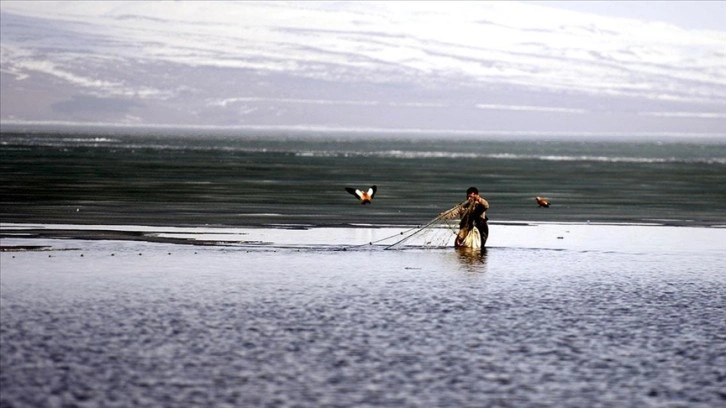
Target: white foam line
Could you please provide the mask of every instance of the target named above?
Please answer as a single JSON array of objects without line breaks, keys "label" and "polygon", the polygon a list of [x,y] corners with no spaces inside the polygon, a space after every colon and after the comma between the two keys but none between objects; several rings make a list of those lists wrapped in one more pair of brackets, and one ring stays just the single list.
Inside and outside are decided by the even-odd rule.
[{"label": "white foam line", "polygon": [[573,113],[580,114],[588,112],[583,109],[568,108],[556,107],[536,106],[524,105],[509,105],[487,104],[476,104],[476,108],[480,109],[489,110],[499,110],[522,111],[536,111],[545,112],[568,113]]},{"label": "white foam line", "polygon": [[666,117],[685,118],[712,119],[726,119],[726,113],[718,112],[639,112],[638,114],[642,116]]}]

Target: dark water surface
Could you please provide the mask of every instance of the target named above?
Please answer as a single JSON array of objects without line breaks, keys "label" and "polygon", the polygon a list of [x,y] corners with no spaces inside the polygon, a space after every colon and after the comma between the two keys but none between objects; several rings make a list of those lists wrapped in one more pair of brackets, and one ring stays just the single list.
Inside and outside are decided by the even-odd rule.
[{"label": "dark water surface", "polygon": [[[478,186],[491,205],[489,215],[492,221],[653,222],[680,225],[726,224],[726,142],[695,143],[646,141],[637,142],[515,141],[449,138],[318,136],[312,135],[160,136],[25,134],[3,133],[0,157],[0,216],[4,222],[32,222],[145,225],[221,225],[238,226],[268,224],[344,225],[353,223],[378,224],[420,224],[462,200],[467,186]],[[374,183],[380,188],[373,206],[361,207],[343,188],[347,186],[366,188]],[[548,196],[554,205],[546,211],[536,206],[533,196]]]}]

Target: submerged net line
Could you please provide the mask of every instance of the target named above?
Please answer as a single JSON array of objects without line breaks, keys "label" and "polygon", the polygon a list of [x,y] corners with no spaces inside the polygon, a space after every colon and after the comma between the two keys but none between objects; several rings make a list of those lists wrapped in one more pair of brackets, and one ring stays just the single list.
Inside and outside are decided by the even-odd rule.
[{"label": "submerged net line", "polygon": [[470,210],[462,205],[467,202],[465,201],[441,213],[436,217],[424,225],[420,225],[390,236],[379,239],[365,244],[353,246],[358,247],[383,243],[398,238],[398,240],[386,246],[385,250],[401,249],[408,244],[415,238],[420,242],[420,246],[432,248],[447,246],[453,235],[456,235],[458,231],[458,223],[452,223],[451,220],[464,213]]},{"label": "submerged net line", "polygon": [[454,228],[445,220],[437,218],[401,239],[387,246],[383,249],[388,250],[402,249],[406,246],[411,245],[429,248],[435,248],[448,246],[453,236],[457,233],[451,229]]}]

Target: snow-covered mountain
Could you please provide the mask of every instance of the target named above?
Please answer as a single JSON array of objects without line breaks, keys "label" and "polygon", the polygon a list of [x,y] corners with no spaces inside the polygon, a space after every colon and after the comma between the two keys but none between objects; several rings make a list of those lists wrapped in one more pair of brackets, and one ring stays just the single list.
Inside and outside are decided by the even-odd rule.
[{"label": "snow-covered mountain", "polygon": [[1,84],[0,118],[5,122],[57,122],[187,126],[276,127],[505,132],[705,133],[726,135],[726,31],[687,30],[667,23],[603,17],[526,3],[506,2],[43,2],[0,2]]}]

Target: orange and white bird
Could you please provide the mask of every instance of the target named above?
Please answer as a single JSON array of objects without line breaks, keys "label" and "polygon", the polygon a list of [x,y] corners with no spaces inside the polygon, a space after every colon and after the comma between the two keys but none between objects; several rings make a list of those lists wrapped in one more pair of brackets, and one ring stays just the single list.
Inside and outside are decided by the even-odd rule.
[{"label": "orange and white bird", "polygon": [[549,200],[538,196],[534,198],[539,206],[540,207],[542,207],[549,208],[550,204]]},{"label": "orange and white bird", "polygon": [[347,187],[344,189],[351,194],[355,196],[360,200],[361,204],[370,204],[377,190],[377,186],[373,185],[365,192],[358,189]]}]

